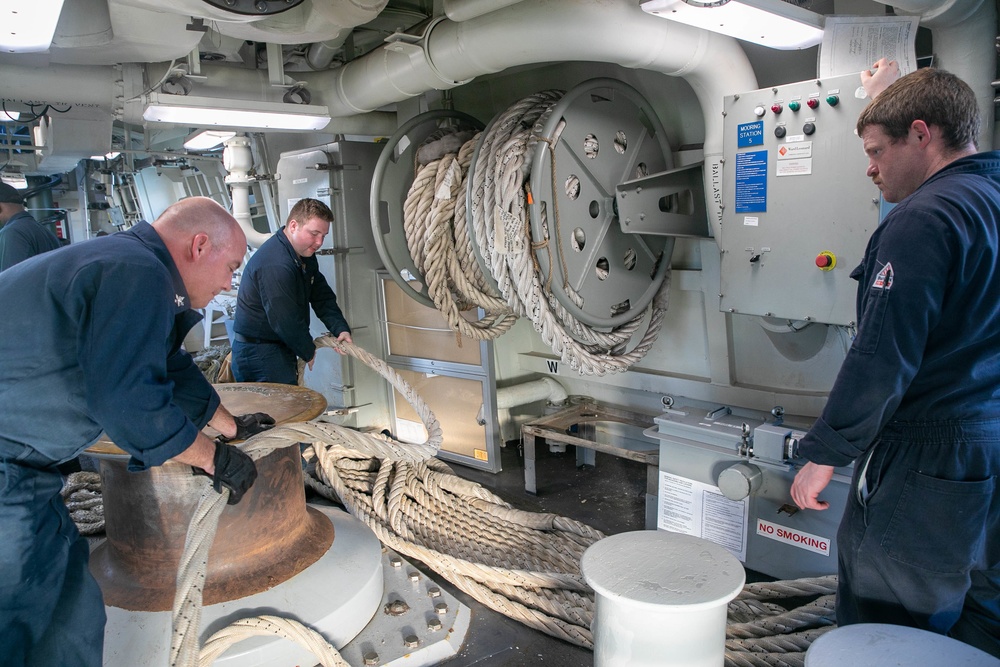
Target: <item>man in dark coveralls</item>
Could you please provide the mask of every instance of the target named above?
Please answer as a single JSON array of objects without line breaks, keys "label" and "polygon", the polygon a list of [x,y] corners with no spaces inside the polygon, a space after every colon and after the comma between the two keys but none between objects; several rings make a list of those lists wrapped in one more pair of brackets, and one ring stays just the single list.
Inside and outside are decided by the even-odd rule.
[{"label": "man in dark coveralls", "polygon": [[310,307],[337,340],[351,343],[351,330],[337,302],[336,296],[320,271],[315,253],[322,245],[334,216],[327,205],[318,200],[306,198],[299,201],[290,210],[286,225],[260,246],[248,262],[241,281],[234,316],[232,358],[233,375],[237,382],[271,382],[296,385],[298,381],[298,358],[303,359],[311,370],[314,363],[316,348],[310,333]]},{"label": "man in dark coveralls", "polygon": [[40,224],[25,210],[23,198],[20,192],[6,183],[0,183],[0,271],[3,271],[33,256],[62,247],[59,240],[49,229]]},{"label": "man in dark coveralls", "polygon": [[890,83],[860,115],[856,128],[870,161],[867,172],[889,202],[897,203],[870,238],[862,263],[851,273],[858,281],[858,330],[821,416],[801,442],[799,453],[809,460],[793,481],[792,496],[799,508],[821,510],[828,505],[818,497],[831,479],[834,467],[854,463],[854,478],[837,539],[839,557],[838,624],[892,623],[946,634],[1000,658],[1000,277],[1000,152],[976,152],[980,121],[974,92],[957,77],[941,70],[923,68]]},{"label": "man in dark coveralls", "polygon": [[228,488],[230,504],[238,502],[257,477],[254,462],[234,446],[210,439],[200,430],[209,423],[227,439],[242,439],[269,427],[273,420],[262,413],[234,417],[220,404],[220,398],[181,346],[185,336],[201,316],[191,309],[204,307],[216,294],[231,287],[232,273],[241,265],[246,249],[246,237],[234,218],[209,198],[188,198],[168,208],[152,225],[142,222],[124,232],[70,246],[21,263],[0,274],[0,303],[5,305],[0,330],[0,550],[0,663],[36,667],[101,667],[105,613],[100,589],[88,570],[89,548],[70,518],[60,495],[63,479],[55,466],[78,455],[104,433],[130,456],[129,469],[142,470],[171,460],[192,466],[196,473],[209,475],[217,491]]}]

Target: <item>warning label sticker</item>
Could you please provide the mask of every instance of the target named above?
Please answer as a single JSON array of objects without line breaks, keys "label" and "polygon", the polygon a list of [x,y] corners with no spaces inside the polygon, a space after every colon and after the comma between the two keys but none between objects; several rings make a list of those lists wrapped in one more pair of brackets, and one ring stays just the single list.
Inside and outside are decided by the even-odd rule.
[{"label": "warning label sticker", "polygon": [[812,158],[803,158],[801,159],[782,159],[777,161],[776,168],[776,176],[780,177],[787,176],[795,176],[808,175],[812,173]]},{"label": "warning label sticker", "polygon": [[830,556],[831,542],[829,538],[814,535],[762,520],[758,518],[756,531],[758,535],[826,556]]}]

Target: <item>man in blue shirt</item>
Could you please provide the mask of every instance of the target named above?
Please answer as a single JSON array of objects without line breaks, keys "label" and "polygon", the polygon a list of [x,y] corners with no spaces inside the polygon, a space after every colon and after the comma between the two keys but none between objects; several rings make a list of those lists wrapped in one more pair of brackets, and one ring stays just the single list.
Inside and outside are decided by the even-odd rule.
[{"label": "man in blue shirt", "polygon": [[336,296],[320,271],[315,253],[322,245],[334,216],[328,206],[321,201],[306,198],[299,201],[292,207],[285,226],[259,247],[248,262],[241,280],[233,323],[232,371],[236,381],[298,384],[298,358],[303,359],[312,369],[316,350],[310,331],[310,307],[338,341],[352,343],[350,328],[338,304]]},{"label": "man in blue shirt", "polygon": [[6,183],[0,183],[0,271],[3,271],[29,258],[47,251],[62,247],[59,240],[49,229],[44,227],[25,211],[23,198],[20,192]]},{"label": "man in blue shirt", "polygon": [[237,448],[211,439],[200,430],[209,423],[226,438],[246,438],[274,423],[264,414],[233,416],[221,405],[220,398],[181,346],[185,335],[201,317],[191,309],[203,308],[216,294],[231,287],[232,273],[242,264],[247,239],[234,218],[209,198],[189,198],[170,207],[152,224],[142,223],[117,234],[69,246],[19,264],[0,274],[0,299],[5,311],[0,321],[0,556],[0,642],[5,665],[97,667],[101,666],[105,615],[101,593],[88,568],[89,546],[77,531],[60,496],[63,481],[56,466],[80,454],[104,433],[130,456],[129,468],[138,471],[173,460],[211,477],[216,490],[229,489],[229,503],[237,503],[256,478],[254,462]]},{"label": "man in blue shirt", "polygon": [[837,537],[839,558],[838,624],[885,622],[947,634],[1000,658],[1000,277],[1000,152],[976,152],[980,121],[974,92],[956,76],[937,69],[921,69],[892,82],[861,113],[856,128],[869,159],[868,173],[887,201],[897,203],[872,235],[863,260],[851,275],[858,280],[858,331],[821,415],[800,444],[800,454],[809,461],[797,474],[790,493],[799,508],[821,510],[829,506],[818,497],[832,478],[833,467],[854,463],[853,485]]}]

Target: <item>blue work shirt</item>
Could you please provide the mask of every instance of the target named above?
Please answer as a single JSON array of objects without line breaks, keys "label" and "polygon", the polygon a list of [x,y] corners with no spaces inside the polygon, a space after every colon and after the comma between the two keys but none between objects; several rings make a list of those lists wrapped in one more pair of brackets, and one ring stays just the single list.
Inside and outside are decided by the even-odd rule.
[{"label": "blue work shirt", "polygon": [[247,263],[241,280],[234,317],[233,332],[263,341],[283,343],[306,362],[312,359],[316,349],[310,331],[310,306],[334,337],[351,330],[337,302],[336,296],[321,273],[315,256],[299,257],[286,236],[283,227],[260,246]]},{"label": "blue work shirt", "polygon": [[111,441],[131,455],[129,467],[135,471],[162,464],[187,449],[221,404],[219,396],[181,345],[186,334],[202,316],[190,309],[184,284],[165,245],[150,224],[141,223],[126,231],[77,244],[27,260],[0,275],[0,299],[5,311],[0,323],[0,450],[30,447],[55,463],[70,460],[97,440],[103,429]]},{"label": "blue work shirt", "polygon": [[61,244],[59,240],[51,231],[40,224],[27,211],[21,211],[12,216],[0,230],[0,271],[3,271],[29,258],[42,253],[60,248]]},{"label": "blue work shirt", "polygon": [[1000,152],[992,151],[958,159],[928,178],[916,191],[895,206],[870,238],[862,264],[851,275],[860,280],[857,302],[858,330],[821,416],[800,443],[800,455],[818,464],[844,466],[863,454],[888,422],[938,422],[1000,418],[1000,259],[998,255],[998,231],[1000,227]]}]

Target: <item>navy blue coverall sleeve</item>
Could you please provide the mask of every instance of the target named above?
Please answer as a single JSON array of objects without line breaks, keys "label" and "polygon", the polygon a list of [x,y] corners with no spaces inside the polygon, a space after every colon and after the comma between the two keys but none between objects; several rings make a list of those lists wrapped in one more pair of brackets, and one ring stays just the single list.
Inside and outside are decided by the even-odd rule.
[{"label": "navy blue coverall sleeve", "polygon": [[123,263],[119,268],[84,266],[75,280],[87,287],[74,291],[80,326],[77,333],[81,367],[87,389],[87,401],[90,414],[102,425],[110,439],[132,456],[130,469],[142,469],[161,464],[186,450],[195,441],[199,428],[174,400],[175,383],[183,383],[181,395],[188,392],[185,402],[200,394],[206,411],[218,406],[218,397],[207,380],[195,378],[191,369],[194,364],[186,353],[174,354],[168,368],[166,352],[175,346],[174,315],[166,305],[175,299],[168,280],[151,280],[136,274],[135,267]]},{"label": "navy blue coverall sleeve", "polygon": [[859,324],[857,334],[838,375],[822,414],[800,444],[800,454],[815,464],[847,466],[866,450],[897,409],[921,365],[929,336],[940,320],[943,301],[952,277],[948,274],[959,246],[952,230],[937,214],[908,207],[903,218],[875,232],[866,254],[864,275],[858,291]]}]

